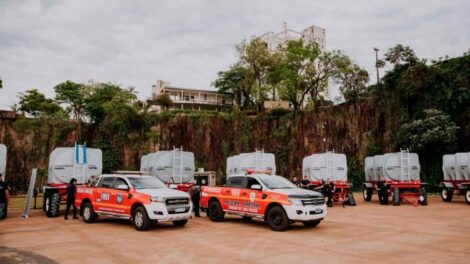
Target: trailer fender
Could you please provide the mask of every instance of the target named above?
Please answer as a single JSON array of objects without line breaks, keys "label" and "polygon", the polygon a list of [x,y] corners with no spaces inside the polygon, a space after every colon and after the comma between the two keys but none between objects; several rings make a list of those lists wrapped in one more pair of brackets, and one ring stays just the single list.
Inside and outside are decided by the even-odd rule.
[{"label": "trailer fender", "polygon": [[439,188],[453,188],[453,184],[449,182],[442,182],[439,184]]},{"label": "trailer fender", "polygon": [[373,188],[374,187],[372,183],[367,182],[363,184],[365,188]]}]

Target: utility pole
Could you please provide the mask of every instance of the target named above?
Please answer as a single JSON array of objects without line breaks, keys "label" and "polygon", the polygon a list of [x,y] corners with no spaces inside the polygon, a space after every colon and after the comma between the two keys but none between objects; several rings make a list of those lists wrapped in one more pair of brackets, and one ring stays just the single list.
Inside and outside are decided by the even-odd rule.
[{"label": "utility pole", "polygon": [[376,63],[375,65],[376,69],[377,81],[377,85],[379,82],[379,72],[378,57],[378,53],[379,49],[375,47],[372,49],[374,49],[376,57]]}]

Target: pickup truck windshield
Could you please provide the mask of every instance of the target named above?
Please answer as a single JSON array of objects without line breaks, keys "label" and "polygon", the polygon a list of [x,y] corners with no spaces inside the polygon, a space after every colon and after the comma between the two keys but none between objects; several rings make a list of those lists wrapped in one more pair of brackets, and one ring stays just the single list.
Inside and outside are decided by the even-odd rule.
[{"label": "pickup truck windshield", "polygon": [[137,178],[128,178],[128,179],[132,186],[136,189],[163,189],[167,188],[167,186],[159,180],[153,177],[141,177]]},{"label": "pickup truck windshield", "polygon": [[266,176],[264,177],[259,177],[259,179],[267,188],[272,189],[287,189],[296,188],[296,186],[292,183],[283,177],[277,176]]}]

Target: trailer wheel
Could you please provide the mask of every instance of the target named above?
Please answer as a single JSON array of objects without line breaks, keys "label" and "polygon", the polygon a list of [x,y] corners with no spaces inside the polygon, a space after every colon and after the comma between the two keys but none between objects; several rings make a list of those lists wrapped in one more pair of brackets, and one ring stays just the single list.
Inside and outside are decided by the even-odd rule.
[{"label": "trailer wheel", "polygon": [[277,231],[286,231],[289,226],[290,221],[289,220],[283,208],[279,206],[274,206],[267,212],[267,216],[266,218],[268,223],[272,230]]},{"label": "trailer wheel", "polygon": [[372,197],[373,190],[372,188],[368,188],[364,187],[363,190],[363,195],[364,201],[371,201]]},{"label": "trailer wheel", "polygon": [[418,200],[420,205],[426,206],[428,205],[427,194],[426,190],[423,188],[422,187],[419,191],[419,198]]},{"label": "trailer wheel", "polygon": [[59,216],[60,212],[60,196],[58,192],[56,191],[51,190],[46,192],[44,196],[45,201],[44,202],[44,208],[47,217],[55,217]]},{"label": "trailer wheel", "polygon": [[212,222],[219,222],[223,220],[224,218],[224,213],[222,208],[219,202],[215,200],[213,201],[211,201],[208,207],[208,214]]},{"label": "trailer wheel", "polygon": [[444,202],[451,202],[453,197],[453,190],[448,188],[443,188],[441,191],[441,197]]},{"label": "trailer wheel", "polygon": [[145,209],[143,206],[138,206],[133,212],[133,220],[134,226],[137,231],[144,231],[148,230],[152,222],[151,221],[149,218]]},{"label": "trailer wheel", "polygon": [[83,220],[86,223],[92,223],[96,222],[97,216],[97,215],[94,211],[92,206],[91,203],[87,202],[83,204],[83,209],[80,210],[83,212],[81,212]]},{"label": "trailer wheel", "polygon": [[468,205],[470,205],[470,188],[468,188],[465,193],[465,200]]},{"label": "trailer wheel", "polygon": [[185,226],[187,224],[188,220],[179,220],[171,222],[176,226],[180,226],[178,227]]},{"label": "trailer wheel", "polygon": [[314,227],[318,225],[322,220],[315,220],[311,221],[307,221],[303,222],[303,225],[307,227]]}]

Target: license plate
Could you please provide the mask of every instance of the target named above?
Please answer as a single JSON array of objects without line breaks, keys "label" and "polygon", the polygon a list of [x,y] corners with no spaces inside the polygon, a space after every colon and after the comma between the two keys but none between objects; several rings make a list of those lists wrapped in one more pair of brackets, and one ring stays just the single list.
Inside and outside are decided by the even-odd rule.
[{"label": "license plate", "polygon": [[185,208],[177,208],[176,207],[175,212],[180,213],[181,212],[185,212]]}]

